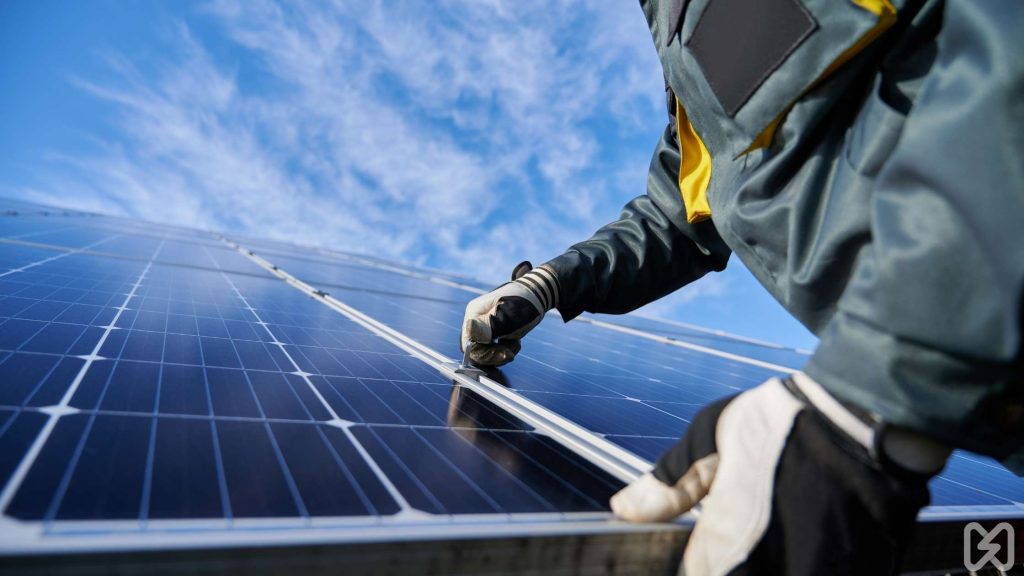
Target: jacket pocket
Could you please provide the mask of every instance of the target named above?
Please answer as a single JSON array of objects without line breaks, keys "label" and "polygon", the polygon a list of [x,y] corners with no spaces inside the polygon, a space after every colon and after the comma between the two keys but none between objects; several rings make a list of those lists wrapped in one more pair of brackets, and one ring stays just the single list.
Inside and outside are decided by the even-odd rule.
[{"label": "jacket pocket", "polygon": [[[704,80],[717,100],[725,121],[733,122],[749,143],[744,152],[768,146],[777,128],[793,104],[872,43],[896,21],[897,8],[892,0],[707,0],[690,31],[684,23],[685,44],[699,67]],[[695,12],[701,8],[700,2],[693,2],[691,8]]]}]

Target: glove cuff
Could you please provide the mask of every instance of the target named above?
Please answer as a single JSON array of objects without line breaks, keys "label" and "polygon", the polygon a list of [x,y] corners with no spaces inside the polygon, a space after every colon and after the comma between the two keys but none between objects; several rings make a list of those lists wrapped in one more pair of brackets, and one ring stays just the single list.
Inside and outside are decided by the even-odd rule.
[{"label": "glove cuff", "polygon": [[843,433],[867,450],[873,459],[884,468],[896,467],[901,471],[917,475],[933,476],[943,468],[951,452],[950,448],[918,432],[905,428],[886,425],[879,416],[841,402],[831,395],[819,384],[803,372],[797,372],[789,379],[790,389],[798,397],[814,408]]},{"label": "glove cuff", "polygon": [[876,433],[880,420],[869,413],[861,411],[855,411],[842,403],[830,394],[814,380],[803,372],[795,372],[787,381],[788,387],[796,396],[810,406],[814,408],[835,426],[858,444],[873,453],[876,442]]},{"label": "glove cuff", "polygon": [[545,312],[558,306],[560,291],[559,280],[553,269],[546,264],[535,268],[513,281],[528,289],[537,299]]}]

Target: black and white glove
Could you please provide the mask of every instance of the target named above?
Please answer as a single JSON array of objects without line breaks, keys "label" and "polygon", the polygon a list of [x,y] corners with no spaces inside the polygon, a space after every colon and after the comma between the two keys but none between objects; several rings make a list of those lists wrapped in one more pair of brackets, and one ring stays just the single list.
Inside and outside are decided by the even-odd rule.
[{"label": "black and white glove", "polygon": [[480,366],[500,366],[512,361],[521,348],[520,339],[541,321],[547,311],[558,305],[559,286],[557,277],[552,269],[546,266],[532,268],[529,262],[523,262],[514,269],[511,281],[469,302],[466,308],[461,330],[460,345],[464,353],[466,345],[470,346],[469,360]]},{"label": "black and white glove", "polygon": [[683,438],[658,461],[655,469],[611,497],[611,508],[617,516],[633,522],[669,521],[701,502],[699,517],[687,543],[681,574],[695,576],[742,575],[896,575],[920,509],[929,503],[928,480],[941,470],[951,450],[917,433],[885,425],[840,403],[807,375],[799,372],[786,381],[772,379],[747,392],[713,403],[698,413]]}]

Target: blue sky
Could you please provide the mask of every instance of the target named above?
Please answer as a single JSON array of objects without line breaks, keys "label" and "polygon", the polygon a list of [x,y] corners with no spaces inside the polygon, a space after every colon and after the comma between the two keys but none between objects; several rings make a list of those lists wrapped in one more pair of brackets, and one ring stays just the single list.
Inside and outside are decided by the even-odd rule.
[{"label": "blue sky", "polygon": [[[615,217],[626,200],[643,193],[650,154],[665,122],[661,73],[641,11],[633,0],[487,0],[298,2],[143,0],[130,1],[10,0],[0,6],[0,195],[88,210],[350,250],[500,281],[519,260],[546,261]],[[810,349],[816,340],[780,308],[734,257],[726,272],[708,277],[651,306],[647,313]]]}]

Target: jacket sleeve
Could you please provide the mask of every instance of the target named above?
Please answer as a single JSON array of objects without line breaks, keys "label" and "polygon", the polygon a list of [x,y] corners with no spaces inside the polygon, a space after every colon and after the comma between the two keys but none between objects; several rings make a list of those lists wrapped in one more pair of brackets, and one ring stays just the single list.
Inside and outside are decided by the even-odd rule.
[{"label": "jacket sleeve", "polygon": [[993,1],[948,0],[937,42],[936,58],[909,113],[898,145],[878,174],[871,202],[871,241],[858,258],[852,278],[839,299],[838,311],[820,335],[821,342],[806,371],[835,395],[880,414],[885,420],[929,433],[955,446],[1002,457],[1024,447],[1024,365],[1021,358],[1024,282],[1024,98],[1024,6],[1016,0]]},{"label": "jacket sleeve", "polygon": [[649,171],[647,193],[632,200],[623,209],[619,219],[601,228],[589,239],[574,245],[563,254],[548,263],[557,273],[560,284],[559,312],[567,322],[584,311],[604,313],[625,313],[661,297],[702,276],[710,270],[723,270],[731,253],[709,219],[694,225],[687,223],[686,211],[678,185],[680,155],[675,134],[675,117],[672,117],[655,151]]}]

